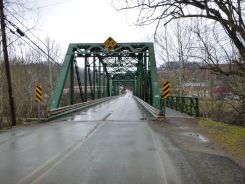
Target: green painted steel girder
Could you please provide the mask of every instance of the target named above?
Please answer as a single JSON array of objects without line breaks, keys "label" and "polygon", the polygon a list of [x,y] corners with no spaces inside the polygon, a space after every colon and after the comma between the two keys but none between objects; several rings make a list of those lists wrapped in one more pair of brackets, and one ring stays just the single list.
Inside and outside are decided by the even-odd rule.
[{"label": "green painted steel girder", "polygon": [[68,72],[72,59],[73,61],[74,55],[73,49],[72,45],[69,45],[65,58],[64,62],[61,68],[59,77],[53,94],[51,100],[51,104],[50,108],[53,109],[54,109],[59,107],[60,100],[63,92],[64,87]]},{"label": "green painted steel girder", "polygon": [[157,68],[156,64],[154,48],[153,43],[150,43],[149,46],[149,52],[150,68],[151,77],[152,93],[152,105],[156,108],[160,109],[160,90],[158,80],[157,72]]},{"label": "green painted steel girder", "polygon": [[[157,72],[154,49],[153,43],[142,43],[119,43],[115,49],[111,50],[106,49],[103,43],[73,43],[69,45],[65,59],[61,69],[59,78],[51,100],[51,109],[55,109],[59,106],[65,83],[69,69],[70,69],[70,103],[73,103],[74,95],[74,66],[73,59],[82,58],[85,73],[83,79],[84,87],[84,97],[85,101],[89,99],[99,98],[102,97],[101,93],[103,88],[103,96],[110,96],[118,93],[118,82],[120,81],[127,85],[133,86],[134,94],[160,110],[160,93],[157,76]],[[90,90],[92,96],[89,98],[88,95]],[[92,76],[91,73],[90,66],[92,66]],[[92,83],[91,87],[87,85]]]}]

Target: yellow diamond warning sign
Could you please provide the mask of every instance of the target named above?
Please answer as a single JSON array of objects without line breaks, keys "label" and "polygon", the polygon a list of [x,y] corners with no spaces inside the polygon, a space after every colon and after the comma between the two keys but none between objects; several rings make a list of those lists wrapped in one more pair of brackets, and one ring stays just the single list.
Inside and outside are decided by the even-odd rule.
[{"label": "yellow diamond warning sign", "polygon": [[109,49],[110,50],[116,48],[117,44],[117,42],[111,37],[109,37],[104,43],[105,48]]}]

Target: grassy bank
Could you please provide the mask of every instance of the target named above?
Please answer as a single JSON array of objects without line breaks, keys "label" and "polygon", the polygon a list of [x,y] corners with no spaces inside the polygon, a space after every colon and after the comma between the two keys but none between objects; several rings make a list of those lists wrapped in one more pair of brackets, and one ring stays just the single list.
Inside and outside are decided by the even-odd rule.
[{"label": "grassy bank", "polygon": [[225,124],[226,123],[212,121],[210,120],[203,119],[199,121],[199,126],[203,128],[209,138],[216,142],[220,147],[240,161],[244,162],[242,165],[245,164],[245,129],[244,127],[237,126]]}]

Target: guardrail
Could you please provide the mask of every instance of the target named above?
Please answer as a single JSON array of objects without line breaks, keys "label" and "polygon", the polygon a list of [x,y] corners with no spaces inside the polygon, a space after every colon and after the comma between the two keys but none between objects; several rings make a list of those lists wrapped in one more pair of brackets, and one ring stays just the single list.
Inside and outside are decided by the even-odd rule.
[{"label": "guardrail", "polygon": [[152,106],[146,102],[139,98],[135,96],[134,95],[134,99],[136,99],[140,105],[141,104],[153,117],[157,118],[162,116],[164,115],[160,113],[162,112],[158,109]]},{"label": "guardrail", "polygon": [[169,96],[167,100],[166,101],[166,106],[170,108],[174,109],[178,111],[186,113],[191,116],[194,116],[199,117],[199,105],[198,98],[192,97],[183,97],[173,96]]},{"label": "guardrail", "polygon": [[80,110],[91,107],[92,106],[99,104],[103,102],[117,98],[117,96],[112,96],[114,97],[107,97],[99,99],[93,100],[86,102],[76,104],[68,106],[66,106],[58,108],[48,111],[48,120],[52,120],[63,116]]}]

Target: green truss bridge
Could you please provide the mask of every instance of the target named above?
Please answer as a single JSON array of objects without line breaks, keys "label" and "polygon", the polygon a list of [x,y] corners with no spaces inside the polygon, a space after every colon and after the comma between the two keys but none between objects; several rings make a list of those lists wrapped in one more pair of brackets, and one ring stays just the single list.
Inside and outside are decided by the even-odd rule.
[{"label": "green truss bridge", "polygon": [[[133,92],[133,97],[154,117],[165,116],[165,104],[182,112],[186,112],[192,115],[198,116],[198,100],[190,98],[169,97],[169,100],[165,102],[161,97],[159,84],[153,43],[148,42],[138,43],[116,43],[112,38],[108,38],[105,43],[73,43],[69,45],[60,73],[51,101],[49,116],[50,119],[62,116],[91,106],[114,98],[122,94],[122,90],[129,89]],[[68,96],[69,104],[62,108],[61,98],[64,93],[64,86],[68,83],[69,85]],[[74,89],[75,79],[79,89],[79,104],[75,96],[75,91]],[[82,66],[83,70],[82,76],[80,73],[79,67]]]},{"label": "green truss bridge", "polygon": [[[134,95],[150,105],[157,109],[161,109],[160,91],[158,81],[156,63],[153,43],[118,43],[114,49],[109,49],[105,47],[105,44],[101,43],[73,43],[69,45],[56,87],[53,94],[51,102],[51,111],[60,107],[60,102],[63,92],[66,80],[69,80],[69,101],[70,105],[75,104],[74,97],[74,82],[76,79],[79,87],[80,97],[82,102],[86,102],[89,100],[94,100],[107,97],[119,95],[120,87],[124,86],[131,89]],[[78,63],[83,66],[84,70],[83,79],[79,73]]]}]

